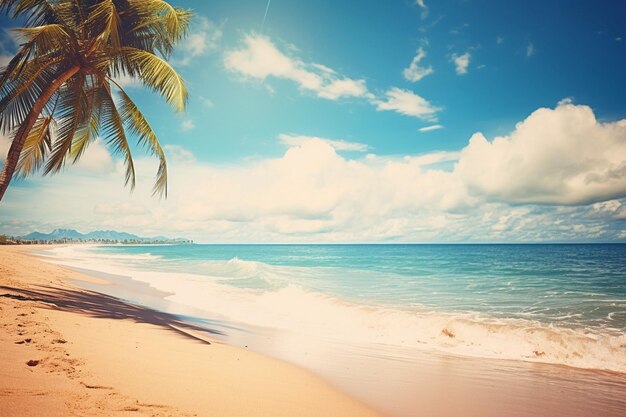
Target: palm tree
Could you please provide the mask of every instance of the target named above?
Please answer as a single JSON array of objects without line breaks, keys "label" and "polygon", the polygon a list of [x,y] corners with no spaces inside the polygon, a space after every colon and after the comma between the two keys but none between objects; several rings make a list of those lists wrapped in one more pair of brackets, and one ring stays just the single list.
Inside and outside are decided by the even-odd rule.
[{"label": "palm tree", "polygon": [[183,78],[166,62],[174,47],[187,33],[191,13],[160,0],[0,0],[0,12],[6,12],[13,18],[23,18],[25,28],[14,29],[22,43],[16,55],[0,73],[0,132],[11,135],[12,141],[0,178],[0,201],[14,175],[26,176],[40,169],[46,174],[59,172],[68,160],[74,164],[97,137],[101,137],[114,152],[123,156],[125,167],[125,184],[135,188],[135,172],[128,135],[135,136],[138,143],[160,160],[152,194],[167,196],[167,167],[164,152],[148,121],[117,81],[122,77],[133,77],[160,95],[178,111],[183,111],[187,100],[187,93]]}]

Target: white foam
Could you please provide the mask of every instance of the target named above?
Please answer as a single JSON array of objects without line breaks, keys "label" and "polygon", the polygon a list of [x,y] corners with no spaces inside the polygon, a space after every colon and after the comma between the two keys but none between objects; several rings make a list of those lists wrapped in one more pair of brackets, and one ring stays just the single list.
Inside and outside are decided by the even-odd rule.
[{"label": "white foam", "polygon": [[[387,348],[397,346],[426,350],[434,350],[457,355],[531,361],[567,365],[575,367],[626,372],[626,336],[623,332],[591,328],[570,329],[526,319],[498,319],[480,314],[438,312],[422,308],[404,309],[354,303],[340,298],[304,289],[292,284],[270,289],[258,290],[237,288],[224,282],[223,277],[129,269],[127,265],[117,262],[122,258],[95,255],[88,249],[61,248],[56,254],[64,257],[61,262],[106,272],[128,276],[147,283],[157,289],[174,294],[168,297],[171,301],[194,307],[205,312],[207,317],[225,319],[229,321],[284,330],[298,335],[303,344],[312,338],[331,340],[348,345],[383,345]],[[276,272],[275,268],[265,264],[235,259],[221,262],[232,271],[240,271],[242,275]],[[287,271],[278,271],[286,280]]]}]

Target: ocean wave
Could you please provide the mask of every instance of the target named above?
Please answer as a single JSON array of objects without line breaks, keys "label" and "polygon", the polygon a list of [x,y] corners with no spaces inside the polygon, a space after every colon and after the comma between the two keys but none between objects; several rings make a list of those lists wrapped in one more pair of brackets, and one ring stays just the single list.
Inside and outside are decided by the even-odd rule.
[{"label": "ocean wave", "polygon": [[[192,307],[200,311],[208,318],[218,318],[237,323],[283,330],[292,333],[303,346],[309,341],[322,339],[348,345],[375,345],[437,351],[455,355],[549,363],[589,369],[600,369],[626,373],[626,336],[623,330],[599,326],[587,327],[580,325],[573,327],[537,320],[531,315],[521,318],[500,318],[485,313],[438,311],[424,307],[405,307],[362,303],[301,287],[292,277],[300,272],[298,268],[282,268],[234,257],[226,261],[207,261],[203,268],[204,274],[189,274],[128,269],[118,266],[113,271],[147,283],[155,288],[173,294],[167,298],[176,303]],[[232,285],[232,280],[252,278],[282,284],[273,286],[239,287]],[[79,256],[85,263],[91,258],[95,264],[111,258],[108,254],[95,256],[92,251],[87,258]],[[618,320],[618,316],[626,312],[616,311],[608,314],[607,320]],[[112,271],[109,264],[103,271]]]},{"label": "ocean wave", "polygon": [[237,289],[226,285],[204,282],[200,285],[179,285],[160,289],[175,292],[170,300],[206,311],[210,315],[219,315],[236,322],[294,332],[305,344],[308,337],[323,338],[346,344],[372,344],[437,351],[455,355],[528,361],[566,365],[574,367],[626,372],[626,335],[606,329],[567,328],[525,319],[500,319],[477,313],[436,312],[423,309],[406,310],[353,303],[339,298],[289,285],[276,291],[256,291]]},{"label": "ocean wave", "polygon": [[118,260],[121,261],[151,261],[159,259],[163,259],[161,255],[155,255],[149,252],[133,254],[127,253],[101,253],[97,251],[98,245],[81,245],[79,246],[61,246],[48,250],[49,254],[61,261],[67,261],[79,259],[85,261],[105,260],[112,261]]}]

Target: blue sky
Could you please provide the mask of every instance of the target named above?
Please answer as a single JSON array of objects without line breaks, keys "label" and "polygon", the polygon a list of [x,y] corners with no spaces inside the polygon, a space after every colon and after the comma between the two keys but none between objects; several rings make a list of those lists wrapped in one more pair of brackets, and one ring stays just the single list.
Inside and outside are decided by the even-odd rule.
[{"label": "blue sky", "polygon": [[[626,3],[581,1],[524,2],[468,1],[271,1],[264,26],[265,0],[172,2],[195,10],[194,28],[170,61],[189,83],[190,99],[186,114],[174,114],[163,101],[124,79],[127,89],[145,112],[169,154],[172,175],[170,200],[164,202],[146,197],[140,186],[132,195],[122,187],[117,160],[97,141],[83,163],[54,178],[34,178],[14,183],[0,209],[0,228],[11,234],[75,225],[81,229],[116,228],[142,233],[185,235],[201,241],[333,241],[613,241],[626,239],[626,88],[626,32]],[[6,60],[16,47],[5,30],[0,60]],[[78,190],[83,197],[76,207],[62,197]],[[153,167],[146,159],[145,186],[150,186]],[[3,30],[16,24],[2,17]]]},{"label": "blue sky", "polygon": [[[437,118],[445,129],[424,135],[417,131],[428,122],[376,110],[357,100],[330,101],[317,99],[310,94],[301,94],[293,83],[269,79],[268,83],[275,91],[274,95],[255,83],[238,83],[233,75],[224,70],[218,52],[201,57],[182,72],[191,84],[192,96],[188,113],[197,127],[182,143],[199,156],[218,161],[254,154],[274,155],[281,149],[270,139],[283,132],[350,139],[368,144],[382,154],[427,152],[442,149],[459,149],[473,132],[482,131],[488,136],[506,133],[537,107],[550,106],[567,97],[591,106],[600,118],[617,119],[626,114],[626,84],[622,78],[626,70],[626,41],[616,41],[624,34],[623,24],[626,8],[622,2],[606,2],[602,11],[595,2],[490,2],[464,1],[434,2],[428,5],[428,18],[422,19],[423,9],[409,1],[325,1],[315,2],[274,0],[271,4],[264,32],[280,49],[292,45],[300,50],[295,55],[305,61],[326,65],[348,77],[365,80],[372,91],[383,91],[393,86],[410,89],[442,109]],[[189,2],[198,13],[224,25],[221,45],[236,47],[244,35],[260,29],[266,3],[262,1],[217,2]],[[421,45],[426,51],[423,64],[435,71],[414,84],[401,75]],[[468,52],[472,55],[467,74],[458,77],[450,56]],[[199,95],[210,98],[217,106],[205,113]],[[526,56],[530,44],[533,50],[532,55]]]}]

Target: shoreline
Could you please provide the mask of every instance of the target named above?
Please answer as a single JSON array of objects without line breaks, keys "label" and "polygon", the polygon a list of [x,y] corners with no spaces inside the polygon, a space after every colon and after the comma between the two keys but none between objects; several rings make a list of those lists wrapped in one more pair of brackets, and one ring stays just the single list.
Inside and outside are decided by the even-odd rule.
[{"label": "shoreline", "polygon": [[278,416],[310,416],[331,415],[354,416],[380,416],[378,412],[336,389],[311,372],[288,363],[219,342],[202,329],[166,313],[126,303],[113,297],[75,287],[70,279],[102,284],[103,280],[78,273],[44,261],[24,246],[0,247],[0,303],[3,332],[0,338],[0,414],[4,416],[126,415],[235,416],[257,415]]},{"label": "shoreline", "polygon": [[[420,352],[410,349],[386,351],[376,344],[337,345],[324,338],[313,328],[307,328],[305,341],[283,331],[269,332],[247,326],[238,327],[237,322],[218,319],[198,324],[216,331],[209,338],[211,348],[218,346],[253,355],[304,372],[335,392],[367,410],[356,414],[340,413],[333,405],[316,415],[370,415],[374,412],[362,404],[368,404],[388,416],[399,417],[431,416],[436,417],[500,417],[504,415],[527,417],[539,415],[543,417],[596,417],[598,409],[603,409],[603,417],[622,417],[626,409],[626,374],[535,362],[456,356],[440,352]],[[105,297],[130,300],[134,307],[159,315],[159,319],[168,321],[173,319],[163,311],[176,312],[174,319],[184,318],[192,327],[198,317],[193,310],[180,310],[179,305],[165,299],[168,294],[149,285],[145,279],[118,274],[123,271],[115,268],[91,270],[55,263],[55,258],[30,251],[23,256],[38,257],[39,265],[60,268],[70,284],[77,277],[72,288],[82,293],[95,293]],[[116,319],[113,326],[125,336],[131,335],[136,344],[115,343],[109,349],[119,352],[147,349],[144,342],[152,339],[151,334],[138,336],[145,323],[129,323],[126,331],[115,323],[127,323]],[[117,382],[129,379],[123,372],[142,375],[130,362],[108,387],[117,387],[139,399],[146,387],[139,382],[126,388]],[[86,334],[92,339],[101,340],[96,346],[110,345],[117,337],[108,335],[105,328],[94,334],[85,333],[85,328],[68,326],[61,329],[69,334],[76,332],[76,338],[82,342]],[[96,349],[87,342],[82,351],[87,364],[98,364],[110,352]],[[187,329],[192,335],[182,333],[168,326],[158,326],[156,331],[177,336],[174,346],[178,346],[181,338],[196,337],[195,329]],[[169,380],[176,380],[178,389],[194,383],[174,370],[168,370]],[[170,357],[159,348],[145,354],[156,358],[157,368],[170,361]],[[193,372],[203,354],[189,351],[182,354],[189,357],[192,364],[184,365]],[[200,413],[197,415],[259,415],[255,412],[241,410],[230,414],[225,411],[215,414]],[[229,402],[254,401],[254,393],[230,399]],[[277,374],[269,383],[280,386],[287,383]],[[246,370],[230,366],[229,371],[237,375],[245,374]],[[111,374],[105,360],[100,373]],[[181,415],[183,408],[163,415]],[[274,410],[268,416],[289,414]],[[184,404],[191,398],[185,397],[179,400]],[[298,410],[297,415],[309,415]],[[324,396],[315,401],[326,401]]]}]

